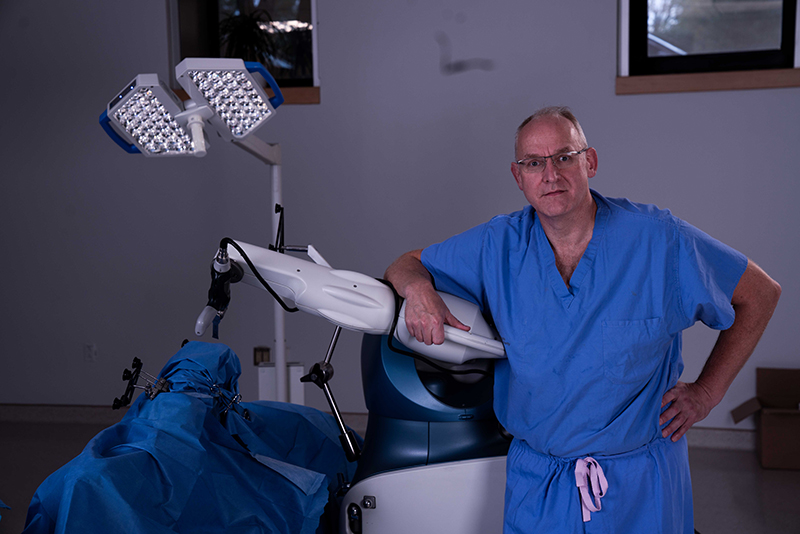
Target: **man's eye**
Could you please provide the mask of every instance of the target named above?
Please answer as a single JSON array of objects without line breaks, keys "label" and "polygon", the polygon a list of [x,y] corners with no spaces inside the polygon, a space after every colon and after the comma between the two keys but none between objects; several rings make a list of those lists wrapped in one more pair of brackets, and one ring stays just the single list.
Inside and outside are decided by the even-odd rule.
[{"label": "man's eye", "polygon": [[557,158],[560,163],[564,163],[569,162],[572,156],[568,154],[562,154],[557,157]]},{"label": "man's eye", "polygon": [[541,161],[537,160],[530,160],[527,162],[527,166],[533,168],[535,168],[541,165],[542,163]]}]

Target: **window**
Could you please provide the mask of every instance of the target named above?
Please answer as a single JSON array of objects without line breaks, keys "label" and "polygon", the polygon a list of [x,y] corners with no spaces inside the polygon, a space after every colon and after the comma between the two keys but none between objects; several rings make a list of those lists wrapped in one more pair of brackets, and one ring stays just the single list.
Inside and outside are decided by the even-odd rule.
[{"label": "window", "polygon": [[[263,64],[279,84],[287,103],[319,103],[319,85],[316,46],[316,0],[168,0],[170,39],[170,62],[172,67],[187,57],[234,57]],[[178,85],[171,79],[174,88]]]},{"label": "window", "polygon": [[[638,77],[643,76],[710,73],[729,73],[721,78],[705,76],[705,80],[722,79],[747,80],[755,87],[764,70],[776,70],[766,78],[787,77],[794,86],[800,79],[794,71],[797,63],[797,0],[620,0],[620,76]],[[708,89],[744,88],[743,87],[704,87]],[[748,74],[730,75],[737,72]]]}]

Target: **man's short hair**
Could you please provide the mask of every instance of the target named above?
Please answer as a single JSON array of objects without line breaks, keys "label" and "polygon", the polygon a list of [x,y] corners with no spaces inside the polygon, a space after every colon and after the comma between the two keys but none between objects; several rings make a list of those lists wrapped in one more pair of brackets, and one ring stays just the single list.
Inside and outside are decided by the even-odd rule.
[{"label": "man's short hair", "polygon": [[570,121],[575,128],[584,147],[589,146],[582,128],[578,120],[569,108],[565,106],[548,106],[540,109],[523,121],[516,130],[515,137],[515,153],[516,151],[519,134],[524,127],[531,122],[546,117],[562,117]]}]

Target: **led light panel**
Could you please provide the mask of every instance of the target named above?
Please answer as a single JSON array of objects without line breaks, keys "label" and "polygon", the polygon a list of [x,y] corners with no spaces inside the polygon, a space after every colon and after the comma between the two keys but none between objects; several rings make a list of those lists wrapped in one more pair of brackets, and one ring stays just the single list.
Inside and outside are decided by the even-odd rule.
[{"label": "led light panel", "polygon": [[194,150],[194,144],[184,128],[175,120],[175,116],[181,112],[181,108],[174,98],[161,84],[156,74],[138,75],[135,80],[109,104],[108,115],[116,125],[118,130],[144,154],[150,156],[191,155]]},{"label": "led light panel", "polygon": [[245,135],[270,116],[273,111],[267,101],[256,89],[255,85],[246,71],[216,70],[190,70],[188,75],[210,106],[224,122],[235,137],[241,137]]},{"label": "led light panel", "polygon": [[207,104],[216,114],[210,120],[217,128],[221,136],[229,141],[243,138],[257,129],[274,114],[274,108],[263,88],[248,70],[241,59],[219,58],[186,58],[176,68],[176,78],[192,100],[200,105]]}]

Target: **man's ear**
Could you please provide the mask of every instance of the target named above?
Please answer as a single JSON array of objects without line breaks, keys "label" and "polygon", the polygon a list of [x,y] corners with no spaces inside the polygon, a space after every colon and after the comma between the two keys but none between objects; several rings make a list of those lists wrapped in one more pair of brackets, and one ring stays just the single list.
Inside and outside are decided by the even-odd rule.
[{"label": "man's ear", "polygon": [[511,171],[520,190],[523,190],[523,186],[521,173],[519,170],[517,163],[513,162],[511,164]]},{"label": "man's ear", "polygon": [[591,178],[595,176],[597,172],[598,161],[598,157],[597,153],[595,149],[590,147],[586,152],[586,158],[588,166],[588,177]]}]

